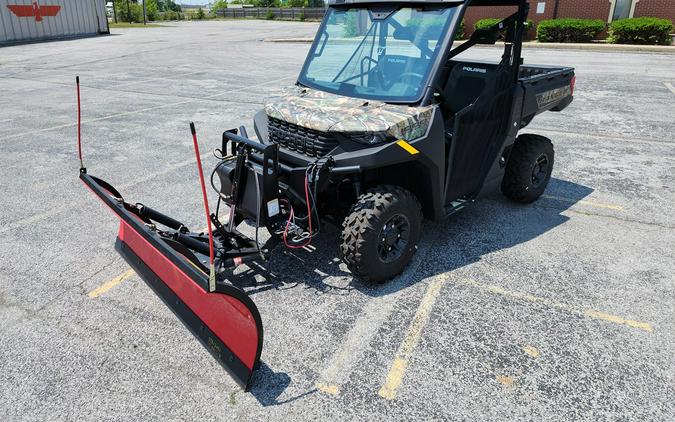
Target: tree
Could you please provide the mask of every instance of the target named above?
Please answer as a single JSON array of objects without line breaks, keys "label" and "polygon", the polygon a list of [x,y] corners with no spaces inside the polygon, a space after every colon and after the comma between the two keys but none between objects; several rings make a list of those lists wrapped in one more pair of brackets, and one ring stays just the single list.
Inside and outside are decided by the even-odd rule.
[{"label": "tree", "polygon": [[158,6],[158,10],[161,12],[171,11],[178,12],[182,12],[182,11],[181,7],[172,0],[156,0]]},{"label": "tree", "polygon": [[254,2],[255,5],[259,7],[273,7],[277,6],[277,0],[259,0],[256,2]]},{"label": "tree", "polygon": [[159,16],[159,10],[158,1],[156,0],[146,0],[146,5],[147,17],[149,21],[153,21],[158,20]]},{"label": "tree", "polygon": [[290,7],[297,8],[304,7],[305,5],[305,0],[289,0],[288,4]]},{"label": "tree", "polygon": [[200,6],[197,11],[196,14],[196,19],[201,20],[205,19],[205,13],[201,6]]},{"label": "tree", "polygon": [[215,14],[216,13],[220,10],[228,8],[227,7],[227,0],[216,0],[211,7],[211,12]]},{"label": "tree", "polygon": [[138,3],[138,0],[123,0],[114,2],[115,11],[120,20],[126,22],[130,22],[143,23],[143,9],[142,5]]}]

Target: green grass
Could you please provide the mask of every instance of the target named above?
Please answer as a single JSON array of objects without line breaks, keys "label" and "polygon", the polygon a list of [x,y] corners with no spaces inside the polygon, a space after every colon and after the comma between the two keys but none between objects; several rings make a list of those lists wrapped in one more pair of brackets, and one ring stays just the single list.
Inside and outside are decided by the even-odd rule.
[{"label": "green grass", "polygon": [[167,25],[162,25],[153,23],[149,23],[145,25],[141,23],[137,23],[117,22],[119,23],[110,22],[109,25],[110,28],[134,28],[155,27],[162,27]]}]

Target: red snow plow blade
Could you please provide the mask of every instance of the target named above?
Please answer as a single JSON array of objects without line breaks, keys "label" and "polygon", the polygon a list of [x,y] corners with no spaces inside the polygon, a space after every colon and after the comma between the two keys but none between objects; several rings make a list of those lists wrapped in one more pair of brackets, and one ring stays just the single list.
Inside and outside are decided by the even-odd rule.
[{"label": "red snow plow blade", "polygon": [[[192,233],[182,224],[146,206],[124,202],[120,194],[109,184],[88,174],[83,170],[80,174],[80,180],[116,214],[121,222],[115,248],[141,278],[145,281],[202,344],[221,364],[241,387],[248,390],[253,372],[259,363],[263,339],[262,323],[257,307],[243,290],[219,278],[214,284],[210,284],[208,264],[208,237],[201,233]],[[242,262],[238,257],[246,248],[246,238],[235,232],[225,237],[215,238],[221,246],[227,242],[241,245],[236,250],[221,254],[218,266],[226,269],[227,263]],[[159,230],[159,225],[169,227]]]}]

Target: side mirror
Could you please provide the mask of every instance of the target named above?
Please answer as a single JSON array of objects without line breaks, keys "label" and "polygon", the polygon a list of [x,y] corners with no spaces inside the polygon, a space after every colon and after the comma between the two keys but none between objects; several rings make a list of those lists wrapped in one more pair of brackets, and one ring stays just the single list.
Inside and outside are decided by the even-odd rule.
[{"label": "side mirror", "polygon": [[476,29],[471,37],[474,41],[475,39],[476,44],[481,44],[494,45],[498,38],[498,34],[495,32],[488,29]]},{"label": "side mirror", "polygon": [[394,30],[393,37],[396,40],[400,40],[413,41],[414,37],[414,34],[410,27],[399,27]]}]

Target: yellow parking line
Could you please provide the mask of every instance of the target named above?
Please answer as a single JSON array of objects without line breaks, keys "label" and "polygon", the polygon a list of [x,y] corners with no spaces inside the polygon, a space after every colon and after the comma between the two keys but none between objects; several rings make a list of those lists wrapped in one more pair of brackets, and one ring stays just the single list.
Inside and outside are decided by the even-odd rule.
[{"label": "yellow parking line", "polygon": [[532,346],[527,345],[523,347],[523,351],[528,355],[531,357],[536,359],[537,358],[540,356],[540,353],[538,349]]},{"label": "yellow parking line", "polygon": [[96,298],[100,296],[136,273],[131,268],[129,270],[107,282],[103,284],[97,288],[88,293],[89,298]]},{"label": "yellow parking line", "polygon": [[648,323],[636,321],[605,313],[593,310],[587,310],[583,313],[590,317],[607,321],[612,322],[617,324],[621,324],[651,332],[653,331],[653,327]]},{"label": "yellow parking line", "polygon": [[[110,280],[88,293],[89,298],[96,298],[102,295],[126,279],[135,274],[135,272],[131,269]],[[206,227],[202,229],[201,228],[200,232],[205,233],[208,231],[208,227]],[[189,264],[193,262],[188,261]]]},{"label": "yellow parking line", "polygon": [[317,383],[316,386],[319,390],[330,395],[336,396],[338,395],[340,390],[340,386],[336,384],[331,384]]},{"label": "yellow parking line", "polygon": [[398,389],[402,381],[410,358],[420,339],[421,333],[429,318],[431,311],[440,291],[443,282],[443,278],[436,278],[429,286],[419,306],[415,316],[410,325],[405,337],[398,350],[388,374],[385,382],[377,394],[386,399],[391,400],[395,398]]},{"label": "yellow parking line", "polygon": [[501,383],[503,385],[508,388],[512,388],[513,387],[515,382],[515,378],[510,376],[502,375],[497,375],[496,377],[497,381]]},{"label": "yellow parking line", "polygon": [[591,201],[583,200],[577,200],[570,198],[548,195],[541,195],[541,198],[544,198],[564,202],[575,204],[576,203],[589,206],[600,208],[610,209],[620,211],[625,211],[624,207],[618,205],[599,203]]},{"label": "yellow parking line", "polygon": [[481,283],[471,279],[455,279],[456,282],[488,292],[514,299],[537,303],[573,314],[613,323],[643,330],[649,332],[653,332],[653,327],[650,323],[632,320],[598,311],[589,309],[579,309],[569,305],[546,298],[520,292],[508,290],[498,286]]},{"label": "yellow parking line", "polygon": [[[100,296],[123,281],[131,276],[135,273],[131,268],[123,273],[109,281],[108,281],[97,288],[88,293],[89,298],[96,298]],[[204,233],[208,231],[208,226],[200,230]],[[188,262],[192,264],[189,260]]]}]

